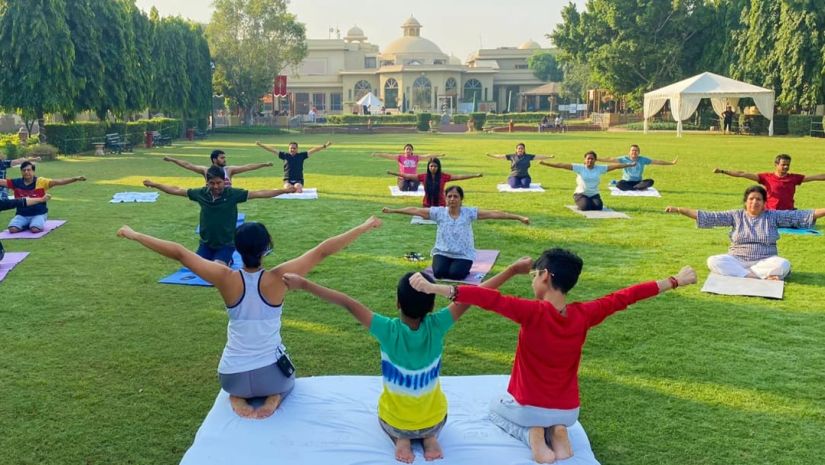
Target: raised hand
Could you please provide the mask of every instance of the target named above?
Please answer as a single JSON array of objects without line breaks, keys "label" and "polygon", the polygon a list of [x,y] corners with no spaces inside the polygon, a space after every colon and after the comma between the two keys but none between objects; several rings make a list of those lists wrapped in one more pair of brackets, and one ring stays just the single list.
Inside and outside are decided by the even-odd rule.
[{"label": "raised hand", "polygon": [[685,266],[680,270],[678,274],[674,276],[680,286],[695,284],[697,281],[697,276],[695,270],[690,266]]},{"label": "raised hand", "polygon": [[429,281],[419,272],[412,275],[409,279],[410,285],[416,290],[427,294],[431,294],[435,293],[435,284]]},{"label": "raised hand", "polygon": [[530,256],[525,256],[520,258],[514,262],[510,266],[511,270],[517,274],[528,274],[532,269],[533,260]]}]

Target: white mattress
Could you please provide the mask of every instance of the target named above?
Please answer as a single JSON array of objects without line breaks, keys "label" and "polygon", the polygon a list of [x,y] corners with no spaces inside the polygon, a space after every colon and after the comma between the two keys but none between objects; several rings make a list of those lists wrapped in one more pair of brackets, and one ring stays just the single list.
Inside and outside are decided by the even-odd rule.
[{"label": "white mattress", "polygon": [[[395,463],[393,443],[378,425],[376,407],[382,384],[379,376],[324,376],[297,379],[295,388],[272,417],[262,420],[242,419],[231,410],[227,393],[221,391],[181,462],[185,465],[344,465],[385,465]],[[474,464],[508,465],[535,465],[527,446],[507,434],[489,421],[487,414],[490,401],[505,391],[509,377],[504,375],[441,377],[441,383],[449,403],[447,423],[439,436],[445,458],[431,463],[439,465]],[[598,465],[584,430],[579,423],[568,429],[575,456],[557,463],[564,465]],[[416,455],[415,463],[426,463],[419,443],[412,448]]]},{"label": "white mattress", "polygon": [[661,197],[660,193],[656,189],[652,187],[644,190],[635,190],[623,191],[614,186],[609,187],[611,195],[616,196],[645,197]]},{"label": "white mattress", "polygon": [[606,207],[601,210],[587,210],[585,211],[579,210],[577,206],[573,205],[568,205],[565,207],[576,213],[589,219],[629,219],[630,217],[625,213],[616,211]]},{"label": "white mattress", "polygon": [[406,196],[419,197],[423,197],[425,193],[422,185],[420,185],[416,191],[404,191],[400,190],[397,186],[389,186],[392,196]]},{"label": "white mattress", "polygon": [[768,280],[749,278],[744,278],[722,275],[710,272],[701,290],[703,292],[725,295],[745,296],[762,297],[776,299],[783,299],[784,287],[784,281],[778,280]]},{"label": "white mattress", "polygon": [[318,199],[318,193],[316,188],[304,188],[302,193],[292,193],[282,194],[278,196],[274,197],[275,199],[286,200],[299,200]]},{"label": "white mattress", "polygon": [[545,192],[540,183],[531,183],[529,188],[513,188],[508,184],[497,184],[497,189],[499,192],[526,193]]}]

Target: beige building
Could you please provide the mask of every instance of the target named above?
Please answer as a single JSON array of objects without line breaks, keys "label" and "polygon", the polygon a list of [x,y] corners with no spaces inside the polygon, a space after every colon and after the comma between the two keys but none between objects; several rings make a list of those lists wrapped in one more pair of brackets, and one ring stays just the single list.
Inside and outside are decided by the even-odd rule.
[{"label": "beige building", "polygon": [[520,107],[520,94],[543,84],[528,68],[526,59],[542,47],[531,39],[517,47],[503,47],[495,49],[482,49],[472,54],[466,64],[456,57],[445,54],[438,45],[421,36],[422,25],[411,16],[402,25],[403,35],[380,49],[378,45],[369,43],[364,31],[356,26],[350,29],[342,39],[308,40],[308,55],[288,77],[288,103],[292,114],[307,114],[313,106],[322,114],[361,112],[356,102],[367,92],[371,92],[383,101],[388,113],[411,110],[433,112],[471,110],[474,104],[479,110],[502,111],[518,111],[529,109]]}]

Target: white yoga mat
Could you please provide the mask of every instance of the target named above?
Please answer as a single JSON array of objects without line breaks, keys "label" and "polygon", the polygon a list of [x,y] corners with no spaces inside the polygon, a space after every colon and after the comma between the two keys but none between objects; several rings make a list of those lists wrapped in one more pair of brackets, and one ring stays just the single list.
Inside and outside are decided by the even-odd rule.
[{"label": "white yoga mat", "polygon": [[159,192],[120,192],[113,195],[113,197],[110,201],[110,203],[149,203],[156,202],[159,197]]},{"label": "white yoga mat", "polygon": [[424,217],[417,216],[413,216],[411,220],[410,224],[421,225],[435,225],[436,223],[435,221],[427,219],[422,218]]},{"label": "white yoga mat", "polygon": [[630,217],[624,213],[616,211],[606,207],[602,210],[592,210],[584,211],[580,210],[574,205],[566,205],[566,207],[572,211],[589,219],[612,219],[616,218],[625,219],[629,219]]},{"label": "white yoga mat", "polygon": [[318,197],[317,188],[304,188],[302,193],[293,193],[283,194],[273,198],[275,199],[284,200],[300,200],[317,199]]},{"label": "white yoga mat", "polygon": [[614,186],[609,187],[612,196],[617,196],[640,197],[661,197],[660,193],[656,189],[652,187],[644,190],[635,190],[623,191]]},{"label": "white yoga mat", "polygon": [[714,273],[710,273],[701,290],[703,292],[725,295],[746,296],[750,296],[777,299],[783,299],[784,287],[784,281],[734,277],[721,275]]},{"label": "white yoga mat", "polygon": [[417,191],[403,191],[398,188],[398,186],[389,186],[392,196],[399,196],[420,197],[424,197],[424,188],[420,184]]},{"label": "white yoga mat", "polygon": [[[393,444],[377,422],[377,401],[382,387],[381,376],[321,376],[297,379],[294,390],[273,415],[265,420],[242,419],[231,410],[227,393],[221,391],[181,462],[182,465],[327,465],[338,464],[381,465],[396,464]],[[488,420],[489,401],[506,391],[508,376],[502,375],[442,377],[440,382],[448,400],[448,419],[438,438],[445,458],[432,462],[425,462],[420,443],[414,444],[415,464],[460,465],[484,464],[497,465],[534,465],[528,446],[513,438]],[[575,456],[557,463],[561,465],[598,465],[585,432],[580,423],[568,429]]]},{"label": "white yoga mat", "polygon": [[500,192],[525,193],[545,192],[540,183],[531,183],[529,188],[513,188],[508,184],[497,184],[497,190]]}]

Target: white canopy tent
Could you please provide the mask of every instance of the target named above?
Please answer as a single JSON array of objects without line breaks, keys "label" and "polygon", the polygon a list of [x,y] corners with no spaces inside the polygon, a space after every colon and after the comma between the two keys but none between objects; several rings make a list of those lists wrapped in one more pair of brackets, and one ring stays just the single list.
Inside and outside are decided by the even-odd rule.
[{"label": "white canopy tent", "polygon": [[760,113],[770,121],[769,128],[769,135],[773,136],[774,99],[774,91],[711,73],[706,72],[684,80],[644,94],[644,133],[648,132],[648,119],[660,111],[669,99],[673,118],[677,123],[677,137],[682,135],[682,122],[690,117],[694,113],[702,98],[709,98],[716,113],[721,116],[727,105],[736,108],[740,98],[749,97],[753,99]]},{"label": "white canopy tent", "polygon": [[361,106],[367,106],[371,113],[375,113],[383,106],[383,102],[371,92],[369,92],[356,102]]}]

